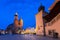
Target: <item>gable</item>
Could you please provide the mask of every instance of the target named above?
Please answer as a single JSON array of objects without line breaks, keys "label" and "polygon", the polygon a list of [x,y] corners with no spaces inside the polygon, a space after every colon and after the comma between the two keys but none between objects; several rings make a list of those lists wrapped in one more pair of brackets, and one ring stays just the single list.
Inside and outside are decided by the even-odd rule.
[{"label": "gable", "polygon": [[57,3],[56,4],[52,10],[50,11],[49,15],[48,15],[44,17],[42,17],[46,20],[48,21],[46,22],[49,22],[60,13],[60,1]]}]

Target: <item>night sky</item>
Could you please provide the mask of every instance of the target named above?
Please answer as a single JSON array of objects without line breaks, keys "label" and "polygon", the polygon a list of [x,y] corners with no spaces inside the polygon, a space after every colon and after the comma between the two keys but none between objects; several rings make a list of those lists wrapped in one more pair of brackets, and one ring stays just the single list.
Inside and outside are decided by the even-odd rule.
[{"label": "night sky", "polygon": [[13,23],[14,19],[14,15],[17,11],[18,13],[19,20],[21,16],[22,18],[24,23],[23,28],[25,29],[29,27],[35,27],[36,23],[35,25],[36,21],[35,23],[36,19],[35,21],[35,16],[38,12],[38,8],[41,4],[45,6],[45,11],[49,12],[48,9],[52,4],[55,0],[0,0],[0,29],[6,29],[9,24]]}]

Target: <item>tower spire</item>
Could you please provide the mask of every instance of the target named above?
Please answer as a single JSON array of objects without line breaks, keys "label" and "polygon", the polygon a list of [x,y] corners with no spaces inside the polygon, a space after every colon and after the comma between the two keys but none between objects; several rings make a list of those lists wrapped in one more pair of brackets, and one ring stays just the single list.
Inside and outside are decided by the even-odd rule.
[{"label": "tower spire", "polygon": [[18,13],[16,12],[14,16],[14,22],[15,26],[18,26]]},{"label": "tower spire", "polygon": [[39,13],[42,9],[44,12],[45,8],[42,4],[42,2],[40,6],[38,9]]},{"label": "tower spire", "polygon": [[23,24],[23,21],[22,16],[19,21],[20,28],[22,28]]},{"label": "tower spire", "polygon": [[17,13],[16,11],[15,16],[18,16],[18,12]]}]

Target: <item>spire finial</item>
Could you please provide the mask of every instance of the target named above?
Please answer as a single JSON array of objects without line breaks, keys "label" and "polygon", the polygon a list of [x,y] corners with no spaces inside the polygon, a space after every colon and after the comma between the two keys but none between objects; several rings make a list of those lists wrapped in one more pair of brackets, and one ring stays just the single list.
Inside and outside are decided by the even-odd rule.
[{"label": "spire finial", "polygon": [[17,13],[16,11],[15,16],[18,16],[18,12]]}]

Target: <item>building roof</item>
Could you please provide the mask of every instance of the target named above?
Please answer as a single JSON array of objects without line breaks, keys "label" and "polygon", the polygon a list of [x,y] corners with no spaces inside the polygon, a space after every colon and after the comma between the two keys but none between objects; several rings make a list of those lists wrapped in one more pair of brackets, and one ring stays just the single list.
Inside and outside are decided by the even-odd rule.
[{"label": "building roof", "polygon": [[38,7],[38,11],[39,13],[42,9],[44,12],[45,8],[43,5],[40,5],[39,9]]},{"label": "building roof", "polygon": [[52,10],[51,9],[49,15],[47,15],[44,17],[42,17],[46,20],[48,21],[46,22],[49,22],[60,13],[60,0],[59,3],[58,1]]},{"label": "building roof", "polygon": [[60,0],[55,0],[55,2],[51,5],[53,6],[50,6],[49,10],[52,10],[54,6],[55,6],[58,1],[60,1]]},{"label": "building roof", "polygon": [[[38,11],[39,13],[42,9],[44,13],[43,12],[43,16],[49,15],[48,14],[48,12],[44,11],[45,9],[46,8],[42,5],[40,5],[39,9],[38,7]],[[37,15],[37,14],[36,13],[36,15]]]},{"label": "building roof", "polygon": [[16,11],[15,16],[18,16],[18,12],[17,13]]},{"label": "building roof", "polygon": [[14,24],[13,23],[8,25],[6,30],[8,31],[13,29],[14,28]]}]

